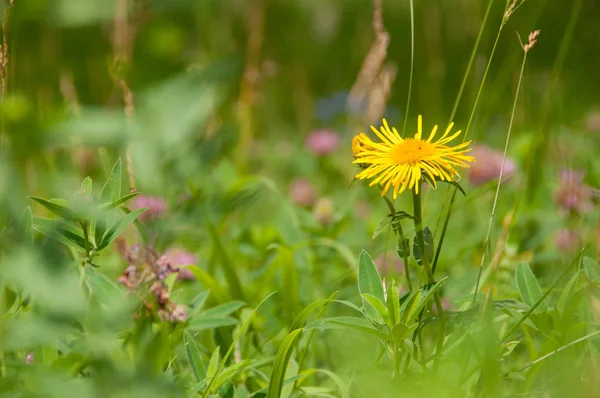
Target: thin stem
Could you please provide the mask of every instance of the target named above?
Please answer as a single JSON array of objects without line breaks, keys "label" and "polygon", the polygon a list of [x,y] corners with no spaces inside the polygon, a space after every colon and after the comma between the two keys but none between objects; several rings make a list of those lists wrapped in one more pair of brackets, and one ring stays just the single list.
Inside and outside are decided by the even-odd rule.
[{"label": "thin stem", "polygon": [[[483,31],[487,22],[488,16],[490,12],[493,0],[490,0],[472,52],[466,71],[449,119],[449,123],[453,120],[462,96],[462,93],[466,84],[467,78],[471,70],[474,58],[478,48]],[[432,271],[435,272],[443,244],[456,196],[457,187],[452,186],[447,189],[453,191],[450,203],[445,218],[441,236],[437,246],[435,255],[432,267]],[[482,91],[492,59],[494,55],[498,41],[504,25],[504,21],[503,21],[498,31],[493,48],[482,79],[475,102],[472,109],[467,127],[463,136],[463,143],[466,138],[479,101],[480,95]]]},{"label": "thin stem", "polygon": [[590,245],[592,243],[588,243],[581,251],[574,261],[570,264],[553,284],[538,300],[537,302],[532,305],[528,311],[524,313],[522,317],[517,321],[509,331],[501,338],[500,343],[505,342],[533,312],[556,287],[563,278],[570,272],[574,265],[577,265],[584,253]]},{"label": "thin stem", "polygon": [[465,141],[468,135],[479,101],[487,76],[490,67],[496,50],[499,39],[505,23],[503,20],[500,26],[487,64],[484,73],[481,83],[479,87],[475,101],[463,137],[463,142]]},{"label": "thin stem", "polygon": [[[417,243],[420,249],[422,263],[428,278],[428,282],[430,283],[434,282],[434,276],[429,264],[429,260],[427,256],[424,237],[422,221],[421,196],[420,194],[416,193],[416,186],[413,192],[413,205],[414,211],[413,218],[415,227]],[[436,353],[434,361],[434,366],[436,366],[441,355],[445,332],[445,314],[441,302],[439,291],[435,291],[434,296],[434,300],[439,318],[440,322],[440,332],[438,337]]]},{"label": "thin stem", "polygon": [[502,182],[506,157],[515,115],[523,75],[527,57],[527,51],[524,51],[524,54],[522,63],[516,92],[515,96],[505,144],[504,152],[494,200],[484,244],[484,249],[479,268],[473,299],[473,307],[475,304],[479,287],[481,281],[481,277],[491,233],[493,222],[495,215],[500,189]]},{"label": "thin stem", "polygon": [[410,103],[411,99],[412,85],[414,66],[414,50],[415,44],[414,23],[414,9],[413,0],[409,0],[410,9],[411,29],[411,51],[410,70],[408,88],[408,95],[405,114],[404,117],[403,131],[401,135],[406,136],[406,129],[408,117]]},{"label": "thin stem", "polygon": [[482,24],[478,33],[475,44],[472,50],[468,64],[456,99],[451,113],[449,119],[449,124],[454,118],[459,104],[470,73],[480,42],[488,17],[490,13],[491,7],[494,0],[490,0],[483,19]]},{"label": "thin stem", "polygon": [[596,335],[600,334],[600,330],[595,331],[589,334],[560,347],[553,351],[543,356],[523,367],[517,371],[517,373],[522,371],[560,352],[572,346],[582,342],[596,336]]},{"label": "thin stem", "polygon": [[403,251],[403,259],[405,275],[409,291],[412,291],[413,288],[410,273],[410,269],[408,259],[408,253],[405,244],[406,239],[401,225],[400,220],[395,217],[396,212],[395,207],[392,201],[386,196],[384,196],[385,201],[390,211],[393,218],[392,225],[395,231],[399,238],[399,245],[402,245]]}]

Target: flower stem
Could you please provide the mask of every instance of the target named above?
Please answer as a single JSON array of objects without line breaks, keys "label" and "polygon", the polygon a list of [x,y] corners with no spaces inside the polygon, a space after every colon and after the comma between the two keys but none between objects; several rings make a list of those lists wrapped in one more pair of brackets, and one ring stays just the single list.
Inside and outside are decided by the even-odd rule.
[{"label": "flower stem", "polygon": [[496,210],[500,190],[502,182],[505,163],[513,125],[516,108],[518,102],[519,94],[527,58],[527,51],[525,51],[522,62],[515,96],[507,134],[500,172],[496,189],[495,195],[484,244],[484,248],[478,272],[472,303],[474,307],[477,300],[477,294],[480,287],[482,273],[484,266],[487,251],[490,240],[491,232]]},{"label": "flower stem", "polygon": [[[430,284],[434,282],[434,275],[430,267],[429,260],[426,251],[423,229],[422,216],[421,195],[415,192],[416,188],[413,192],[413,207],[414,211],[413,218],[415,227],[417,243],[419,247],[423,266],[427,275],[428,281]],[[434,300],[439,318],[440,324],[440,332],[438,336],[437,346],[435,360],[436,365],[442,350],[445,332],[445,316],[440,297],[439,291],[434,291]]]},{"label": "flower stem", "polygon": [[395,207],[392,201],[386,196],[384,196],[385,201],[391,213],[392,221],[392,225],[396,233],[399,238],[399,245],[402,245],[403,251],[403,262],[404,268],[407,284],[409,291],[412,291],[412,283],[410,274],[410,270],[408,260],[408,253],[407,249],[404,245],[406,240],[403,231],[399,218],[398,220],[395,215],[396,213]]},{"label": "flower stem", "polygon": [[404,116],[404,121],[402,133],[402,137],[406,136],[406,130],[408,115],[410,107],[411,96],[412,88],[412,84],[414,69],[414,62],[415,44],[414,21],[414,9],[413,0],[409,0],[410,9],[411,31],[411,53],[410,68],[407,99],[406,110]]}]

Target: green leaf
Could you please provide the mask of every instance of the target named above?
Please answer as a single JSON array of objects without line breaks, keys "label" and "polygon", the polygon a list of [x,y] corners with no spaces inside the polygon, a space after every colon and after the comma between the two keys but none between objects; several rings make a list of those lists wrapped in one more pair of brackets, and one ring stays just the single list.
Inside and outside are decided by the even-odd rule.
[{"label": "green leaf", "polygon": [[68,220],[72,221],[79,222],[82,218],[78,213],[70,209],[69,208],[53,202],[49,200],[33,196],[29,196],[28,198],[40,204],[53,213]]},{"label": "green leaf", "polygon": [[[242,325],[239,330],[228,350],[215,373],[215,376],[218,376],[220,371],[224,366],[229,357],[235,348],[238,341],[246,331],[248,329],[258,310],[274,293],[272,293],[262,300]],[[210,381],[202,396],[204,398],[208,397],[212,390],[212,386],[215,380],[214,376]]]},{"label": "green leaf", "polygon": [[268,246],[267,250],[276,250],[276,256],[273,265],[277,267],[281,272],[282,290],[287,293],[282,297],[282,303],[287,315],[288,319],[292,319],[293,314],[296,314],[300,305],[298,275],[292,251],[289,248],[279,244],[273,244]]},{"label": "green leaf", "polygon": [[[285,373],[284,380],[297,376],[299,371],[299,364],[292,358],[290,358],[287,368]],[[281,394],[280,393],[281,398],[286,398],[290,397],[296,386],[295,383],[290,383],[283,386]],[[298,381],[298,385],[302,382]]]},{"label": "green leaf", "polygon": [[217,301],[221,302],[225,302],[231,300],[227,293],[212,276],[202,269],[197,266],[188,266],[188,268],[205,289],[209,290],[214,296]]},{"label": "green leaf", "polygon": [[[516,281],[518,289],[522,299],[527,305],[532,306],[541,298],[543,294],[540,286],[535,276],[530,267],[527,263],[522,262],[517,265],[516,274]],[[545,311],[548,309],[542,301],[535,311]]]},{"label": "green leaf", "polygon": [[436,179],[435,182],[427,173],[423,173],[423,175],[429,182],[432,186],[436,186],[436,182],[443,183],[447,183],[455,187],[466,197],[466,193],[460,184],[456,181],[448,181]]},{"label": "green leaf", "polygon": [[215,317],[224,317],[229,315],[235,312],[246,305],[246,303],[239,301],[232,301],[227,303],[219,305],[215,307],[208,309],[202,313],[202,316]]},{"label": "green leaf", "polygon": [[[144,243],[148,243],[149,239],[146,227],[136,218],[134,221],[134,225],[138,231],[138,232]],[[120,210],[124,212],[126,214],[130,214],[131,210],[125,207],[121,207]]]},{"label": "green leaf", "polygon": [[230,289],[232,297],[237,299],[244,300],[244,296],[241,285],[236,272],[230,259],[223,245],[216,229],[210,222],[208,225],[208,231],[215,249],[217,255],[220,260],[220,263],[223,269],[224,274]]},{"label": "green leaf", "polygon": [[274,363],[266,398],[280,398],[282,390],[285,375],[290,357],[298,337],[302,333],[303,329],[296,329],[288,334],[283,341],[277,352]]},{"label": "green leaf", "polygon": [[421,298],[422,293],[421,288],[413,292],[402,305],[402,310],[403,308],[401,319],[402,322],[408,323],[412,324],[417,313],[417,309],[419,305]]},{"label": "green leaf", "polygon": [[466,196],[466,193],[462,186],[456,181],[441,181],[439,182],[447,183],[457,188],[463,195],[464,196]]},{"label": "green leaf", "polygon": [[372,260],[368,253],[363,250],[359,256],[359,269],[358,282],[360,294],[370,294],[374,296],[383,303],[385,301],[383,289],[382,281]]},{"label": "green leaf", "polygon": [[406,219],[411,219],[415,218],[406,212],[402,211],[397,212],[389,215],[384,218],[380,223],[376,229],[372,237],[374,239],[383,232],[386,228],[390,226],[395,227],[401,220]]},{"label": "green leaf", "polygon": [[569,300],[573,291],[574,286],[576,285],[580,277],[580,270],[574,274],[566,285],[563,289],[559,297],[556,307],[559,312],[564,315],[566,311]]},{"label": "green leaf", "polygon": [[399,294],[399,290],[394,279],[388,284],[387,293],[387,299],[388,321],[390,326],[393,327],[400,321],[400,309]]},{"label": "green leaf", "polygon": [[221,327],[229,326],[233,326],[237,324],[238,320],[234,318],[226,316],[205,316],[202,314],[189,318],[187,329],[190,330],[197,331],[209,329],[215,329]]},{"label": "green leaf", "polygon": [[62,221],[39,217],[33,217],[33,228],[43,234],[77,250],[83,249],[85,246],[85,240],[81,234],[82,232],[63,222]]},{"label": "green leaf", "polygon": [[351,329],[363,332],[364,333],[370,334],[387,341],[392,341],[392,338],[378,329],[372,326],[370,322],[362,318],[342,316],[343,317],[335,317],[318,319],[308,324],[304,329],[306,331],[314,329],[329,330],[338,330]]},{"label": "green leaf", "polygon": [[189,316],[192,316],[200,311],[205,303],[211,291],[207,290],[201,292],[192,299],[189,305],[189,306],[192,311]]},{"label": "green leaf", "polygon": [[139,192],[133,192],[123,196],[112,202],[105,203],[101,205],[101,209],[115,209],[121,206],[129,201],[139,195]]},{"label": "green leaf", "polygon": [[202,360],[200,352],[193,339],[187,330],[184,334],[184,342],[186,350],[187,357],[193,372],[195,380],[198,382],[202,381],[206,376],[206,368]]},{"label": "green leaf", "polygon": [[391,226],[392,220],[391,218],[387,217],[385,217],[380,223],[373,233],[372,239],[374,239],[378,236],[387,228]]},{"label": "green leaf", "polygon": [[391,329],[391,334],[394,338],[398,344],[403,344],[404,340],[412,334],[417,327],[419,323],[413,323],[410,327],[403,322],[399,322]]},{"label": "green leaf", "polygon": [[388,318],[388,311],[384,304],[381,301],[371,294],[366,293],[361,295],[366,302],[376,311],[379,316],[376,319],[376,323],[380,324],[384,324],[385,322],[384,320]]},{"label": "green leaf", "polygon": [[295,330],[303,327],[306,320],[310,314],[315,310],[327,305],[331,302],[333,297],[335,293],[327,299],[323,299],[315,301],[304,308],[295,318],[291,325],[290,330]]},{"label": "green leaf", "polygon": [[209,366],[208,364],[206,376],[209,378],[214,378],[215,375],[217,371],[219,362],[220,354],[220,346],[217,346],[213,352],[209,361]]},{"label": "green leaf", "polygon": [[[429,227],[425,227],[423,231],[425,247],[425,252],[427,256],[428,261],[429,265],[433,259],[434,253],[434,249],[433,236],[431,231]],[[421,251],[416,238],[413,241],[413,255],[418,264],[422,266],[422,260]]]},{"label": "green leaf", "polygon": [[81,185],[79,194],[84,198],[89,200],[92,196],[92,190],[93,186],[92,179],[88,176],[83,180]]},{"label": "green leaf", "polygon": [[100,203],[104,203],[116,201],[121,195],[121,177],[122,163],[120,157],[112,168],[111,174],[105,183],[102,189],[100,196]]},{"label": "green leaf", "polygon": [[316,369],[308,369],[301,372],[305,380],[309,376],[317,373],[321,373],[327,375],[337,386],[340,392],[341,398],[347,398],[350,396],[347,387],[348,383],[344,382],[338,375],[331,371],[324,369]]},{"label": "green leaf", "polygon": [[130,213],[118,221],[107,231],[97,249],[97,250],[101,250],[106,247],[116,239],[119,235],[125,231],[128,226],[132,224],[137,217],[147,210],[147,208],[141,208]]},{"label": "green leaf", "polygon": [[256,362],[256,360],[252,359],[245,359],[230,366],[226,368],[220,373],[212,387],[216,390],[223,385],[226,381],[230,381],[235,375],[241,372]]},{"label": "green leaf", "polygon": [[583,261],[583,267],[587,277],[591,282],[596,283],[600,283],[600,265],[593,259],[589,257],[585,256],[582,261]]},{"label": "green leaf", "polygon": [[405,254],[406,252],[406,256],[407,260],[410,257],[411,253],[410,244],[410,240],[409,238],[405,238],[403,242],[401,240],[399,243],[397,247],[397,252],[400,258],[404,261]]},{"label": "green leaf", "polygon": [[422,298],[419,303],[419,304],[415,309],[415,313],[419,313],[427,305],[429,301],[433,299],[435,292],[439,290],[445,283],[449,278],[448,277],[444,277],[439,281],[432,285],[434,286],[428,285],[430,290],[427,290],[427,292]]}]

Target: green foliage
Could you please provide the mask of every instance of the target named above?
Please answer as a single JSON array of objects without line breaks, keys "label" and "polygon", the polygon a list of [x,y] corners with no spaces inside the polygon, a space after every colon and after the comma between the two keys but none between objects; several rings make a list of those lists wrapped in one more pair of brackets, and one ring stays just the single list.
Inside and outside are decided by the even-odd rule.
[{"label": "green foliage", "polygon": [[38,203],[55,215],[59,216],[58,220],[35,217],[33,227],[43,234],[54,238],[80,252],[82,256],[82,265],[93,265],[94,258],[101,251],[106,248],[148,209],[144,208],[128,212],[124,216],[120,217],[116,214],[119,209],[136,196],[137,191],[120,197],[121,175],[121,160],[119,159],[114,166],[111,173],[98,197],[93,197],[92,190],[93,185],[91,177],[86,177],[83,181],[80,189],[73,198],[73,203],[60,199],[49,200],[32,196],[28,197]]},{"label": "green foliage", "polygon": [[[308,1],[8,0],[3,2],[0,126],[0,397],[140,397],[269,398],[594,396],[599,339],[598,189],[600,182],[597,89],[593,84],[599,58],[595,51],[597,7],[588,2],[511,1],[417,2],[373,2]],[[361,166],[352,163],[351,137],[378,127],[382,117],[412,138],[418,113],[424,115],[424,140],[435,123],[440,137],[450,118],[465,144],[476,161],[449,182],[423,171],[417,205],[411,192],[380,198],[381,186],[354,179]],[[535,28],[543,31],[525,57],[513,31],[525,39]],[[325,130],[332,142],[317,140]],[[506,163],[502,181],[498,182],[501,163]]]}]

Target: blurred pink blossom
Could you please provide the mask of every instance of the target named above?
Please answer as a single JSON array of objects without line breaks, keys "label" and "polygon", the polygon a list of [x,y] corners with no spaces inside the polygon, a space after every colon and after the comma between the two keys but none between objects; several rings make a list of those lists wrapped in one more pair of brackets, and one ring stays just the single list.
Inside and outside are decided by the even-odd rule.
[{"label": "blurred pink blossom", "polygon": [[404,270],[404,264],[403,260],[399,258],[398,253],[390,252],[386,255],[381,255],[374,260],[374,263],[377,269],[380,274],[387,274],[389,269],[396,273],[402,273]]},{"label": "blurred pink blossom", "polygon": [[555,201],[559,208],[568,212],[574,211],[583,212],[590,212],[593,208],[593,204],[592,200],[594,192],[593,188],[583,183],[584,172],[580,170],[564,169],[560,173],[560,183],[554,194]]},{"label": "blurred pink blossom", "polygon": [[[471,184],[476,185],[481,185],[490,181],[498,180],[501,170],[502,170],[503,152],[496,150],[485,145],[480,144],[474,146],[471,155],[475,158],[475,162],[471,166],[468,177]],[[516,164],[514,160],[507,157],[504,164],[503,181],[505,181],[514,175],[517,170]]]},{"label": "blurred pink blossom", "polygon": [[600,132],[600,109],[595,109],[588,114],[585,119],[585,128],[590,131],[593,132]]},{"label": "blurred pink blossom", "polygon": [[162,216],[168,206],[165,199],[161,197],[155,197],[143,195],[139,195],[134,198],[132,202],[131,209],[134,210],[146,207],[149,209],[140,215],[139,219],[143,222],[150,222],[155,220]]},{"label": "blurred pink blossom", "polygon": [[316,201],[317,193],[313,185],[307,180],[303,178],[297,178],[292,181],[289,187],[289,195],[292,202],[299,206],[305,207],[311,205]]},{"label": "blurred pink blossom", "polygon": [[197,256],[183,249],[179,248],[170,248],[162,254],[164,255],[172,266],[179,270],[178,279],[183,280],[193,280],[196,278],[193,274],[185,265],[196,265],[198,262]]},{"label": "blurred pink blossom", "polygon": [[574,230],[567,228],[563,228],[556,231],[554,237],[554,241],[557,248],[562,252],[570,252],[578,248],[581,243],[577,234]]},{"label": "blurred pink blossom", "polygon": [[340,143],[340,137],[336,131],[327,129],[319,129],[311,132],[306,139],[306,146],[309,151],[314,154],[320,156],[327,155],[331,153],[336,150]]}]

